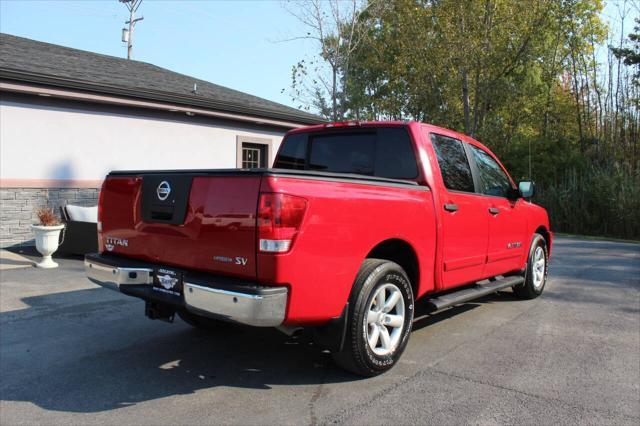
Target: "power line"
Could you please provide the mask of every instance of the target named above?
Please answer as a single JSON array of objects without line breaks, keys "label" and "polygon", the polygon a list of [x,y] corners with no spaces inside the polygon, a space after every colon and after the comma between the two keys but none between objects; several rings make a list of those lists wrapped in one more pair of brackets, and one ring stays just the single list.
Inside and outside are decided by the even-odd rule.
[{"label": "power line", "polygon": [[127,59],[131,59],[132,55],[133,47],[133,34],[136,23],[144,19],[145,17],[135,18],[135,14],[143,0],[118,0],[122,3],[125,4],[128,9],[130,13],[130,19],[124,23],[128,25],[128,29],[124,28],[123,27],[122,40],[127,43]]}]

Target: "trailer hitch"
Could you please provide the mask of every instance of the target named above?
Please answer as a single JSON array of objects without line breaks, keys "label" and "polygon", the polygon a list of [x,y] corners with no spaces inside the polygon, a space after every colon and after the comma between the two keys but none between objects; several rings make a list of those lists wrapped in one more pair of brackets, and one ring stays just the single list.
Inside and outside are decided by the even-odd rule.
[{"label": "trailer hitch", "polygon": [[173,323],[176,309],[168,305],[149,301],[145,301],[145,315],[150,319],[155,320],[159,320],[171,323]]}]

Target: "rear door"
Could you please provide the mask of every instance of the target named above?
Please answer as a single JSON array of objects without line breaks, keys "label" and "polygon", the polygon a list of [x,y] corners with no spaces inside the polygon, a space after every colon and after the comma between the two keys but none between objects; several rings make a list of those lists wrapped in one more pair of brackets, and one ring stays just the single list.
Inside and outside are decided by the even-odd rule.
[{"label": "rear door", "polygon": [[441,209],[443,248],[443,263],[442,284],[444,288],[449,288],[478,280],[481,276],[485,265],[489,222],[485,200],[481,195],[477,194],[469,161],[462,141],[454,138],[431,133],[430,137],[437,159],[441,175],[440,204],[436,208]]},{"label": "rear door", "polygon": [[486,214],[489,218],[489,233],[487,255],[487,262],[484,272],[484,276],[492,276],[506,273],[524,267],[519,264],[524,252],[526,242],[525,237],[526,225],[522,199],[509,200],[507,196],[513,185],[507,174],[493,156],[482,148],[469,144],[472,157],[472,164],[478,174],[485,205]]}]

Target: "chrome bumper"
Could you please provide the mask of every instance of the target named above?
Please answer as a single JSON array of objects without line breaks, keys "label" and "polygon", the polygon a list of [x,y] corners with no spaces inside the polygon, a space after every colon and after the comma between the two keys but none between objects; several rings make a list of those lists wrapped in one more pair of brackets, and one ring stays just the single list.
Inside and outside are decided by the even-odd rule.
[{"label": "chrome bumper", "polygon": [[113,266],[85,258],[85,269],[88,279],[97,284],[117,291],[121,286],[146,284],[151,285],[153,281],[153,270],[149,268],[142,268],[120,267]]},{"label": "chrome bumper", "polygon": [[[286,287],[269,288],[263,287],[261,292],[259,287],[235,286],[232,290],[219,288],[215,288],[215,278],[206,283],[202,283],[200,278],[197,282],[190,282],[188,273],[184,277],[184,299],[173,303],[177,309],[184,308],[194,313],[244,324],[262,327],[275,327],[281,325],[285,318],[288,291]],[[155,297],[157,292],[152,289],[153,279],[153,268],[113,265],[88,256],[85,259],[85,269],[88,279],[101,286],[146,299]],[[163,302],[167,302],[166,297]]]}]

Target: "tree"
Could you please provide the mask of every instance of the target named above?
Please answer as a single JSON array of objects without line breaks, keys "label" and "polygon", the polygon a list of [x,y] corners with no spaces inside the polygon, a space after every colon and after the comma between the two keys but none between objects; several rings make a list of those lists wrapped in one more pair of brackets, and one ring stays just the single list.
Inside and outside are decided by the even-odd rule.
[{"label": "tree", "polygon": [[616,48],[612,47],[611,50],[616,57],[623,60],[625,65],[635,67],[634,79],[637,85],[640,77],[640,18],[636,18],[635,21],[638,24],[634,28],[635,33],[630,33],[628,37],[632,44],[631,48],[620,47]]},{"label": "tree", "polygon": [[[603,0],[390,0],[361,3],[343,24],[333,26],[332,37],[321,37],[327,46],[336,46],[336,39],[346,39],[356,22],[357,41],[349,46],[347,60],[323,46],[317,60],[335,65],[332,70],[337,82],[335,89],[310,91],[320,111],[329,117],[365,119],[414,119],[448,127],[474,136],[497,153],[515,178],[533,178],[541,191],[538,201],[548,208],[555,228],[559,230],[640,238],[640,158],[638,150],[640,133],[639,83],[640,21],[626,42],[622,28],[620,40],[614,42],[601,18]],[[306,82],[320,79],[315,67],[306,63],[299,69]],[[618,3],[621,21],[630,10],[627,1]],[[599,49],[607,49],[607,62],[600,62]]]},{"label": "tree", "polygon": [[[293,100],[309,103],[318,109],[320,113],[335,121],[343,119],[345,114],[345,89],[348,85],[347,78],[353,52],[358,48],[364,33],[360,18],[377,4],[377,0],[365,3],[358,0],[303,0],[286,3],[287,10],[307,28],[306,34],[293,39],[307,39],[316,41],[320,51],[317,60],[307,61],[301,60],[292,68],[292,78]],[[322,66],[328,66],[328,73]]]}]

